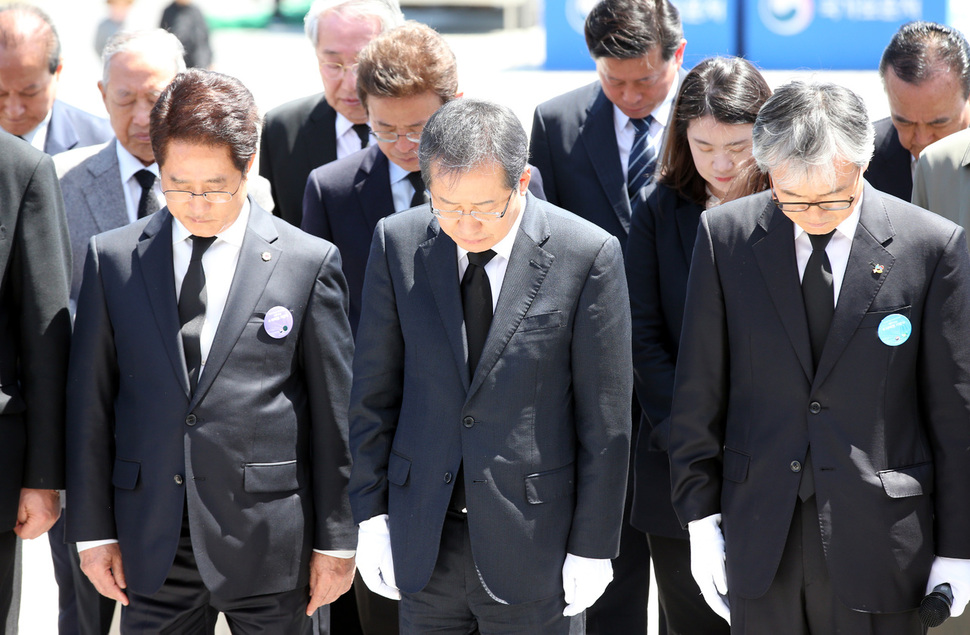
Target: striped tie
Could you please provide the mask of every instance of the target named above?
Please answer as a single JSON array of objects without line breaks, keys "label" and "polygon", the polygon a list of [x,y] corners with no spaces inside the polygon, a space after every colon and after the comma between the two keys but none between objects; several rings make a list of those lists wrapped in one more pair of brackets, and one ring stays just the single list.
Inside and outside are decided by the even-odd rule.
[{"label": "striped tie", "polygon": [[648,115],[645,119],[629,119],[635,128],[635,135],[629,158],[627,178],[628,195],[631,202],[636,201],[638,193],[647,182],[652,175],[656,161],[656,150],[649,145],[649,137],[648,132],[653,119],[652,115]]}]

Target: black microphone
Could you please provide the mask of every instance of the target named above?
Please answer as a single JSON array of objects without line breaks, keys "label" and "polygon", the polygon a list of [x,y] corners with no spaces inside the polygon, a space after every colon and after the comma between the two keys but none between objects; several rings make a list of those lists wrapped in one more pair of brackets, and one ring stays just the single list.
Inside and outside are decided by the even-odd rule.
[{"label": "black microphone", "polygon": [[922,600],[919,610],[919,617],[923,625],[929,628],[937,627],[941,625],[950,615],[953,598],[950,584],[946,583],[942,583],[934,588],[934,590]]}]

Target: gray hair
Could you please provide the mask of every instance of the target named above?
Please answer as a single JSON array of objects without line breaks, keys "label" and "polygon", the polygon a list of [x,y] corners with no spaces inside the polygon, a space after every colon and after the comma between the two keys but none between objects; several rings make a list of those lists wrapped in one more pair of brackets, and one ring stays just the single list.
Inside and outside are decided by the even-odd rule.
[{"label": "gray hair", "polygon": [[382,32],[401,25],[404,21],[404,17],[400,7],[399,0],[315,0],[308,11],[304,18],[304,31],[315,48],[318,44],[319,28],[319,19],[325,13],[331,11],[338,11],[344,16],[367,17],[375,17],[380,20]]},{"label": "gray hair", "polygon": [[428,121],[423,130],[418,150],[421,172],[426,185],[430,187],[432,166],[443,175],[448,175],[457,180],[460,176],[480,167],[499,165],[504,170],[506,188],[514,188],[525,169],[528,157],[528,141],[521,123],[510,108],[488,101],[470,98],[459,98],[444,104]]},{"label": "gray hair", "polygon": [[782,169],[791,180],[822,178],[833,184],[839,176],[833,162],[841,160],[863,168],[869,163],[874,149],[874,131],[863,100],[849,89],[830,83],[794,81],[777,89],[761,108],[752,131],[753,155],[760,169],[769,173]]},{"label": "gray hair", "polygon": [[102,52],[102,82],[105,87],[108,83],[110,62],[115,55],[122,53],[134,51],[170,59],[173,66],[173,77],[187,69],[184,59],[184,47],[175,35],[163,29],[152,29],[139,31],[122,31],[113,35],[108,39]]}]

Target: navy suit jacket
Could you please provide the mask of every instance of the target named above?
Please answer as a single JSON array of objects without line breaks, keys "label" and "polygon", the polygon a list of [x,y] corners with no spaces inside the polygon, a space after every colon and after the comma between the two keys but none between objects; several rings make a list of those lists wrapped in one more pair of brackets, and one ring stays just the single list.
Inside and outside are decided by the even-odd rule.
[{"label": "navy suit jacket", "polygon": [[[146,596],[157,592],[169,573],[177,550],[186,503],[193,549],[203,583],[217,596],[230,599],[292,590],[307,585],[312,548],[327,550],[355,549],[357,532],[351,521],[346,489],[350,466],[346,419],[353,345],[347,318],[347,292],[336,248],[285,223],[253,204],[228,299],[196,390],[190,392],[180,333],[172,258],[172,217],[166,208],[153,215],[91,239],[77,311],[68,386],[68,542],[118,538],[129,589]],[[262,318],[273,307],[285,307],[293,316],[293,330],[280,340],[268,336]]]},{"label": "navy suit jacket", "polygon": [[[671,416],[670,445],[674,505],[682,523],[722,513],[729,593],[748,599],[762,597],[774,578],[789,532],[809,446],[825,559],[836,596],[850,609],[867,612],[901,612],[915,609],[921,601],[934,555],[970,559],[970,345],[965,318],[970,312],[970,260],[962,227],[866,185],[856,230],[828,336],[815,371],[795,255],[793,223],[772,204],[770,191],[739,199],[702,214],[692,259]],[[911,324],[911,336],[902,341],[883,330],[888,319]]]},{"label": "navy suit jacket", "polygon": [[634,495],[630,523],[645,533],[687,539],[687,534],[678,521],[671,502],[669,462],[667,452],[675,369],[684,315],[689,269],[700,216],[704,207],[682,197],[674,190],[662,184],[651,183],[641,191],[642,205],[633,217],[626,258],[626,266],[631,304],[635,382],[636,393],[642,413],[634,454]]},{"label": "navy suit jacket", "polygon": [[51,118],[49,122],[45,144],[45,152],[50,155],[55,155],[70,149],[105,143],[115,136],[108,120],[88,113],[59,100],[55,100],[51,112]]},{"label": "navy suit jacket", "polygon": [[[334,243],[340,251],[343,269],[350,291],[350,319],[352,330],[356,334],[360,317],[361,295],[371,240],[378,221],[395,211],[389,176],[389,161],[376,143],[361,151],[313,170],[307,180],[303,203],[303,218],[301,227],[304,231]],[[543,200],[541,174],[533,168],[529,191]]]},{"label": "navy suit jacket", "polygon": [[901,145],[895,128],[890,117],[875,122],[875,147],[873,156],[863,177],[876,189],[894,196],[908,202],[912,199],[913,182],[912,173],[912,157],[909,151]]},{"label": "navy suit jacket", "polygon": [[603,559],[617,556],[626,488],[632,384],[628,303],[621,251],[615,238],[578,217],[529,195],[478,369],[469,374],[459,286],[456,246],[424,205],[378,221],[365,280],[350,410],[353,463],[350,492],[356,522],[388,513],[396,581],[401,591],[415,593],[427,584],[437,559],[444,519],[459,466],[463,466],[471,545],[478,571],[491,592],[508,603],[524,603],[563,594],[561,570],[566,554]]}]

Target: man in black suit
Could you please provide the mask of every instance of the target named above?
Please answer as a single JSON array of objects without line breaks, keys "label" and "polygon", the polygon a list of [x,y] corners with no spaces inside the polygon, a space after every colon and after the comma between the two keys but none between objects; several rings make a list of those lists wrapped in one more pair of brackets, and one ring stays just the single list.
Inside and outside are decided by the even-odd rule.
[{"label": "man in black suit", "polygon": [[60,41],[56,30],[48,15],[32,5],[14,3],[0,8],[0,128],[25,139],[35,147],[52,155],[74,148],[104,143],[112,137],[112,131],[107,121],[55,99],[62,66]]},{"label": "man in black suit", "polygon": [[274,213],[297,227],[301,225],[304,191],[308,176],[314,168],[349,155],[367,145],[368,136],[367,115],[359,100],[356,89],[356,66],[358,53],[375,37],[383,31],[401,24],[404,20],[397,0],[315,0],[305,17],[305,31],[314,48],[324,86],[324,92],[290,102],[269,111],[264,120],[259,161],[259,173],[270,181],[275,205]]},{"label": "man in black suit", "polygon": [[82,568],[100,592],[123,603],[122,627],[125,632],[204,632],[215,609],[222,612],[237,632],[310,633],[310,614],[348,589],[353,579],[355,538],[346,491],[350,463],[346,422],[353,345],[347,315],[347,292],[336,248],[272,216],[247,197],[247,173],[257,150],[259,119],[253,96],[235,78],[191,69],[177,76],[159,98],[151,114],[151,139],[168,207],[135,223],[92,238],[78,303],[68,386],[68,541],[79,542]]},{"label": "man in black suit", "polygon": [[510,109],[465,97],[443,105],[424,126],[419,151],[421,170],[429,192],[429,203],[378,221],[365,280],[351,403],[352,452],[351,503],[360,528],[358,546],[360,573],[371,589],[400,600],[401,633],[584,633],[581,613],[596,601],[612,577],[610,559],[617,554],[626,480],[632,379],[628,299],[619,241],[597,227],[528,194],[527,135]]},{"label": "man in black suit", "polygon": [[941,24],[919,21],[903,25],[893,37],[882,56],[879,69],[889,103],[891,116],[875,122],[875,147],[872,159],[864,177],[875,188],[907,201],[911,200],[915,166],[921,152],[929,144],[970,126],[970,45],[959,30]]},{"label": "man in black suit", "polygon": [[64,487],[64,390],[71,325],[68,307],[68,291],[70,276],[70,248],[62,200],[51,158],[5,132],[0,132],[0,255],[0,378],[3,388],[0,398],[0,425],[3,431],[0,460],[4,467],[0,487],[0,629],[19,612],[10,603],[19,601],[15,572],[16,538],[33,539],[47,531],[59,516],[60,508],[58,490]]},{"label": "man in black suit", "polygon": [[952,222],[875,190],[861,178],[873,149],[873,132],[863,101],[843,86],[794,82],[778,89],[761,109],[753,130],[753,155],[774,184],[770,191],[734,201],[702,214],[692,261],[671,418],[670,445],[674,507],[690,532],[692,572],[709,604],[731,622],[732,633],[864,633],[902,635],[925,633],[916,611],[923,597],[942,583],[952,584],[954,614],[961,613],[970,595],[970,373],[970,339],[965,317],[970,311],[970,264],[964,231]]},{"label": "man in black suit", "polygon": [[[547,200],[588,219],[617,237],[625,251],[633,205],[639,200],[637,193],[651,179],[681,80],[686,73],[681,69],[686,44],[678,10],[667,0],[601,0],[587,16],[584,33],[590,54],[596,62],[598,81],[540,104],[535,110],[530,146],[530,158],[542,173]],[[616,633],[645,634],[647,626],[647,598],[649,594],[649,548],[645,534],[625,522],[620,556],[614,564],[616,580],[588,614],[589,633],[607,635]],[[632,464],[626,514],[629,519],[634,479],[650,484],[667,475],[633,474]],[[641,419],[639,404],[633,404],[635,448]]]}]

